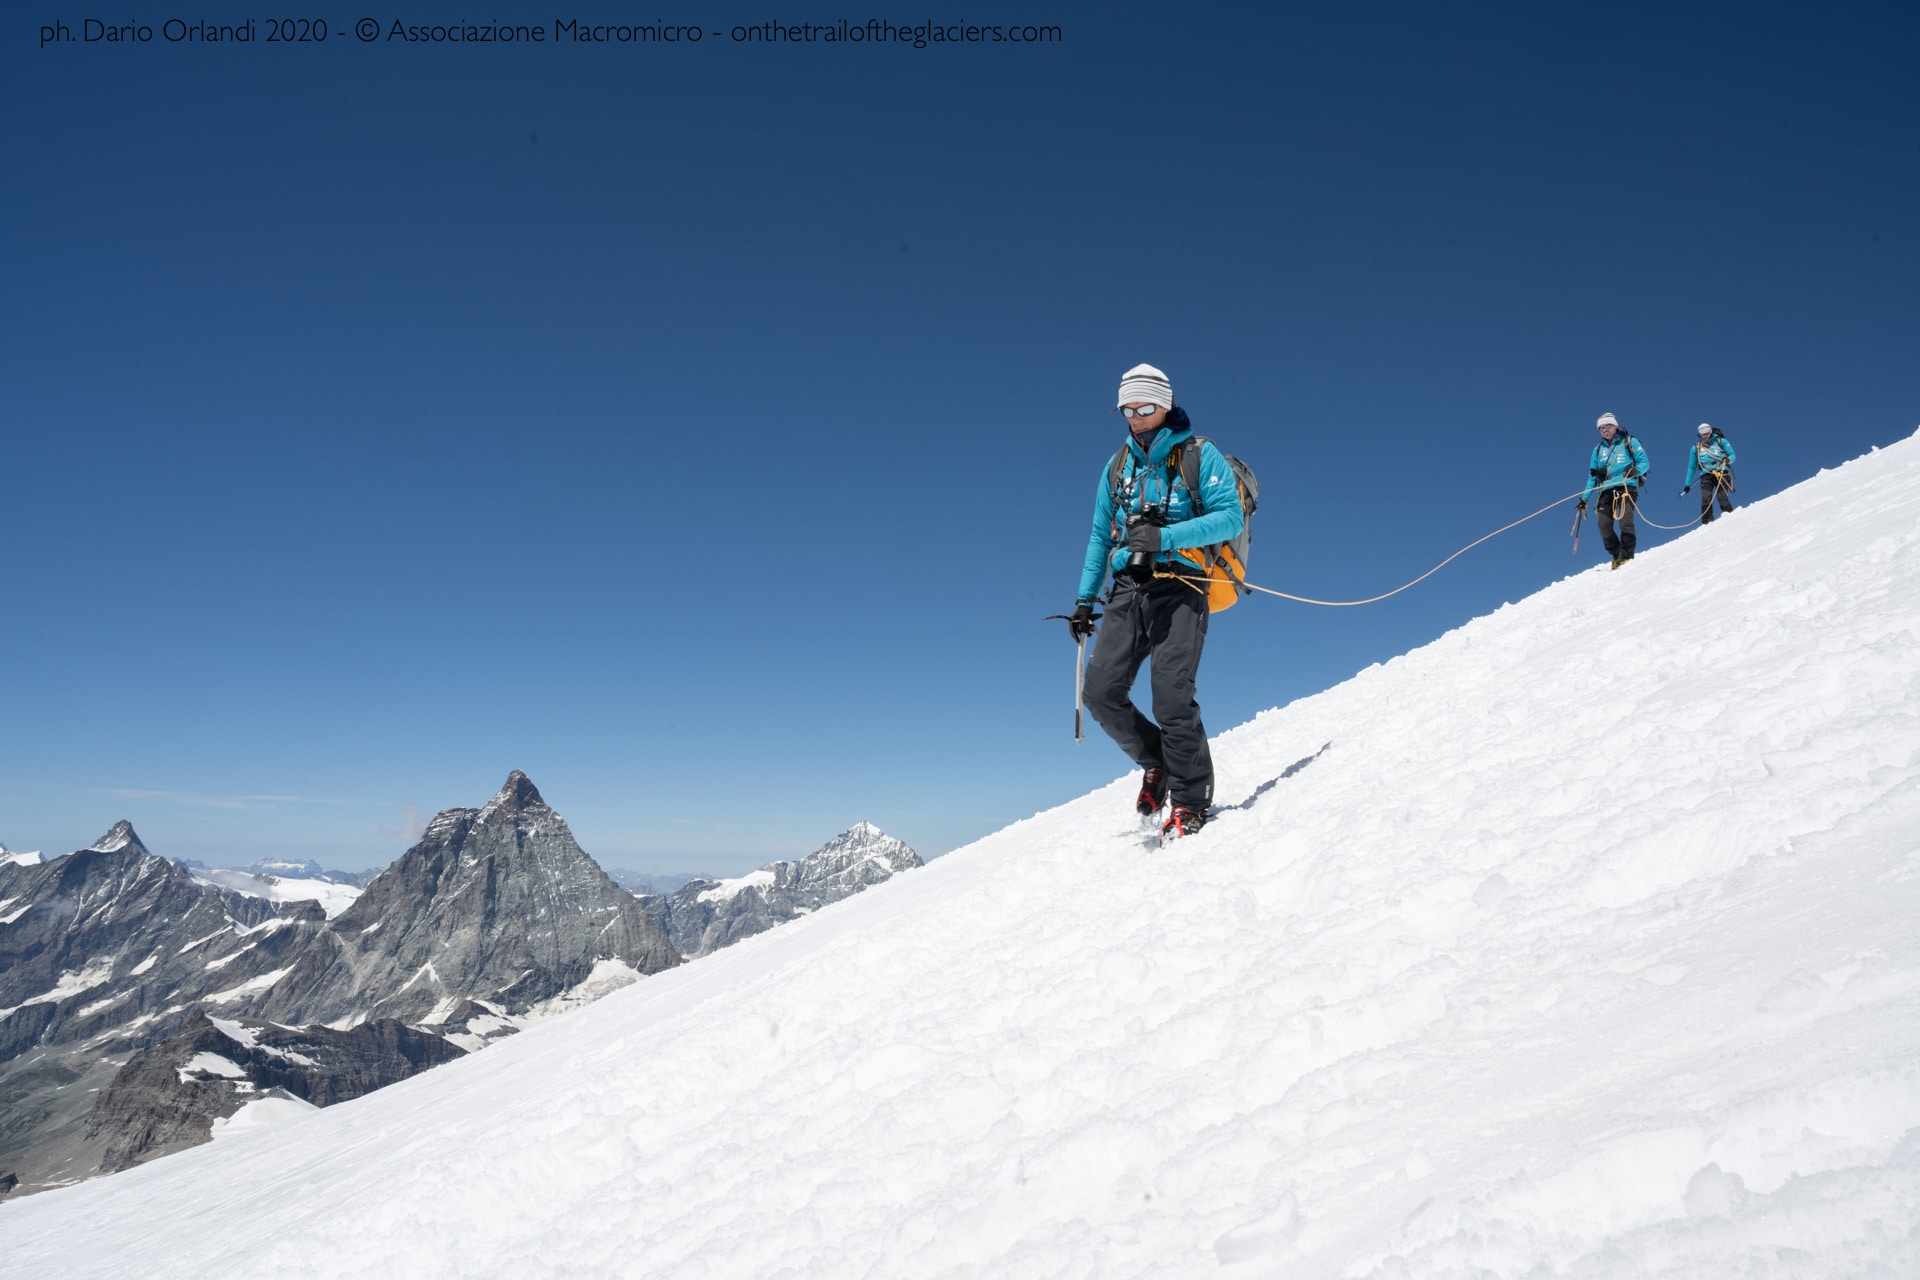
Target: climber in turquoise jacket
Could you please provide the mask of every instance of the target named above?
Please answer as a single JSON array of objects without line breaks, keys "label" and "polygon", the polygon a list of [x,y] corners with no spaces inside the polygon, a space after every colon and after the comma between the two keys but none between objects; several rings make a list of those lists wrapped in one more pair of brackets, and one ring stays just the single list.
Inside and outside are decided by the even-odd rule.
[{"label": "climber in turquoise jacket", "polygon": [[1684,497],[1698,478],[1701,482],[1701,524],[1711,522],[1714,517],[1712,507],[1717,497],[1722,512],[1731,512],[1733,485],[1732,465],[1735,460],[1734,448],[1721,431],[1705,422],[1697,427],[1698,442],[1690,449],[1685,485],[1679,495]]},{"label": "climber in turquoise jacket", "polygon": [[1583,502],[1597,491],[1623,487],[1635,493],[1650,471],[1649,458],[1639,441],[1618,427],[1612,414],[1604,414],[1600,420],[1601,442],[1594,447],[1590,456],[1588,483],[1582,497]]},{"label": "climber in turquoise jacket", "polygon": [[1109,573],[1118,576],[1129,560],[1128,516],[1160,509],[1163,513],[1154,563],[1161,572],[1166,566],[1196,568],[1190,558],[1177,558],[1176,552],[1227,542],[1238,536],[1245,525],[1238,484],[1223,455],[1209,439],[1200,446],[1200,489],[1198,508],[1179,475],[1173,452],[1193,438],[1190,420],[1182,407],[1169,408],[1165,422],[1145,442],[1129,432],[1117,494],[1111,483],[1111,461],[1102,468],[1096,491],[1093,521],[1078,594],[1080,602],[1096,600]]},{"label": "climber in turquoise jacket", "polygon": [[[1209,819],[1214,783],[1213,763],[1195,687],[1211,611],[1198,548],[1233,540],[1245,527],[1238,481],[1226,459],[1211,442],[1196,443],[1186,411],[1176,405],[1169,376],[1153,365],[1139,364],[1123,373],[1114,407],[1129,426],[1121,449],[1104,456],[1075,610],[1068,618],[1069,633],[1082,644],[1098,630],[1100,636],[1084,675],[1084,704],[1096,722],[1143,771],[1134,813],[1153,822],[1172,803],[1161,828],[1162,840],[1197,834]],[[1142,666],[1151,662],[1152,719],[1133,703],[1130,690]],[[1113,578],[1101,627],[1095,628],[1093,606],[1110,574]],[[1188,465],[1199,493],[1190,492],[1180,464],[1197,447],[1198,468]]]},{"label": "climber in turquoise jacket", "polygon": [[1613,413],[1602,413],[1596,424],[1602,439],[1590,453],[1588,483],[1579,501],[1578,508],[1584,512],[1597,490],[1601,498],[1594,508],[1603,543],[1612,556],[1612,568],[1616,569],[1633,558],[1637,542],[1633,516],[1640,486],[1651,472],[1649,458],[1638,441],[1620,427]]}]

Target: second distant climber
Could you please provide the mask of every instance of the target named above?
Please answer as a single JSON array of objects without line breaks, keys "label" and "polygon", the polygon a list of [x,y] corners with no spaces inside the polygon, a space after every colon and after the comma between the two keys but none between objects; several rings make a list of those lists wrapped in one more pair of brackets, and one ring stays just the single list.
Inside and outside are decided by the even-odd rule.
[{"label": "second distant climber", "polygon": [[1730,513],[1734,508],[1730,497],[1734,489],[1732,467],[1735,457],[1733,446],[1720,430],[1703,422],[1697,429],[1698,441],[1690,450],[1688,468],[1681,496],[1685,496],[1698,478],[1701,488],[1701,524],[1714,520],[1713,505],[1717,498],[1722,513]]}]

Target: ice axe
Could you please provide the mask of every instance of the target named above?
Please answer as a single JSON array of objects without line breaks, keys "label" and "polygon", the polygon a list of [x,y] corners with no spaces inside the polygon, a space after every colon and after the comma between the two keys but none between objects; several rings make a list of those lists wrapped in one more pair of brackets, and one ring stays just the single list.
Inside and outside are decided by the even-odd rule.
[{"label": "ice axe", "polygon": [[1086,638],[1081,636],[1077,643],[1077,654],[1075,670],[1075,695],[1074,738],[1077,743],[1084,739],[1083,725],[1084,711],[1084,678]]},{"label": "ice axe", "polygon": [[[1076,742],[1084,741],[1084,683],[1086,636],[1077,637],[1077,648],[1075,664],[1075,678],[1074,737]],[[1042,620],[1072,620],[1070,615],[1048,615]],[[1097,622],[1103,615],[1094,613],[1090,619]]]},{"label": "ice axe", "polygon": [[1577,554],[1580,529],[1586,514],[1586,507],[1583,500],[1577,507],[1575,519],[1572,530],[1573,543],[1572,552]]}]

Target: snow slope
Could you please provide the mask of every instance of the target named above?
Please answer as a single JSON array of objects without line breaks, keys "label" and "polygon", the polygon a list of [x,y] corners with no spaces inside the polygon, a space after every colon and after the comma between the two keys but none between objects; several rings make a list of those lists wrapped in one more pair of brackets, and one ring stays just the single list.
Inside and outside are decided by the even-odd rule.
[{"label": "snow slope", "polygon": [[845,901],[379,1093],[98,1181],[0,1206],[0,1255],[18,1276],[384,1275],[753,1276],[1823,1277],[1920,1275],[1920,439],[1908,440],[1643,554],[1629,569],[1586,571],[1346,683],[1220,735],[1219,820],[1172,848],[1143,847],[1125,779]]}]

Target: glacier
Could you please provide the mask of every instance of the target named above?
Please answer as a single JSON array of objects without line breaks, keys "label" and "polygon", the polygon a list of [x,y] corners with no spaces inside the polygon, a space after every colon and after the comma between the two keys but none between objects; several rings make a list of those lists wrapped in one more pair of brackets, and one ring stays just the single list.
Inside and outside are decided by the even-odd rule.
[{"label": "glacier", "polygon": [[1920,605],[1920,437],[1884,448],[1642,553],[1618,573],[1595,567],[1215,738],[1218,818],[1196,836],[1161,849],[1132,818],[1130,776],[848,899],[364,1098],[247,1129],[116,1176],[0,1205],[0,1251],[10,1275],[1002,1277],[1827,1277],[1920,1274]]}]

